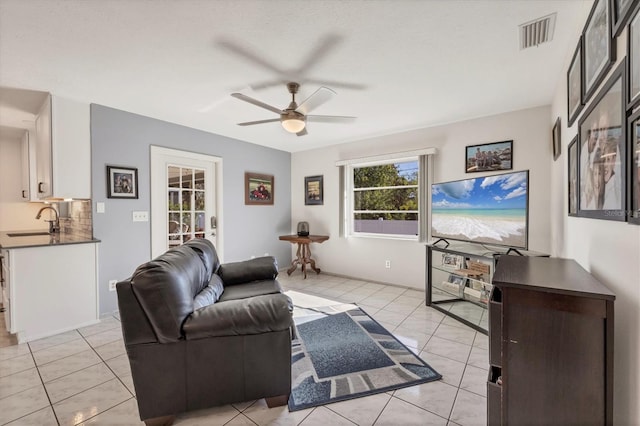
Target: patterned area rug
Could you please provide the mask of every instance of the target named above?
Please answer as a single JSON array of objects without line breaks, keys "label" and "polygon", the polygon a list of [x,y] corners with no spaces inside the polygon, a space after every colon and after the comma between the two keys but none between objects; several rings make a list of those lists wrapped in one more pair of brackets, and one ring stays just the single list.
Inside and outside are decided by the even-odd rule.
[{"label": "patterned area rug", "polygon": [[307,314],[296,318],[298,337],[292,344],[292,390],[288,404],[290,411],[366,396],[440,379],[441,375],[410,351],[390,333],[363,311],[353,305],[339,305],[326,308],[317,307],[304,309]]}]

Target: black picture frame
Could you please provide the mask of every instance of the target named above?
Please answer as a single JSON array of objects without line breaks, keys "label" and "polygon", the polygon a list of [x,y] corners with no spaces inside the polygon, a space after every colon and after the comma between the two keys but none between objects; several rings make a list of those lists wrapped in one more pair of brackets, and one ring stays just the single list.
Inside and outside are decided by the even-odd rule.
[{"label": "black picture frame", "polygon": [[138,172],[137,168],[122,166],[106,165],[107,181],[107,197],[115,199],[138,199]]},{"label": "black picture frame", "polygon": [[586,105],[593,94],[594,94],[606,76],[615,61],[616,53],[616,44],[612,42],[611,29],[610,8],[610,4],[608,0],[596,0],[593,5],[583,31],[582,36],[583,59],[582,68],[583,101]]},{"label": "black picture frame", "polygon": [[628,205],[629,207],[628,222],[632,224],[640,225],[640,109],[629,117],[628,122],[628,139],[629,143],[628,150],[630,154],[629,163],[629,196]]},{"label": "black picture frame", "polygon": [[581,36],[574,53],[567,74],[567,98],[568,126],[571,127],[580,113],[584,105],[582,87],[582,38]]},{"label": "black picture frame", "polygon": [[634,4],[638,0],[610,0],[610,4],[612,27],[612,37],[616,37],[620,35],[624,28],[631,14]]},{"label": "black picture frame", "polygon": [[614,71],[582,116],[579,125],[578,168],[578,216],[598,219],[620,221],[626,220],[625,208],[627,200],[626,161],[626,123],[625,104],[626,65],[624,59]]},{"label": "black picture frame", "polygon": [[637,52],[640,52],[640,0],[636,6],[628,27],[627,53],[628,69],[628,96],[628,101],[627,110],[633,110],[636,106],[640,106],[640,54]]},{"label": "black picture frame", "polygon": [[578,212],[578,142],[578,136],[576,135],[569,145],[567,150],[568,164],[568,216],[577,216]]},{"label": "black picture frame", "polygon": [[245,172],[245,205],[274,205],[274,175],[261,174],[249,172]]},{"label": "black picture frame", "polygon": [[[465,151],[465,173],[488,172],[492,172],[513,169],[513,140],[494,142],[482,144],[466,146]],[[489,160],[487,155],[491,155]]]},{"label": "black picture frame", "polygon": [[323,198],[324,194],[323,187],[323,175],[319,175],[315,176],[309,176],[304,178],[305,186],[305,205],[323,205]]},{"label": "black picture frame", "polygon": [[553,127],[552,132],[552,140],[553,158],[555,162],[560,156],[561,154],[561,122],[560,117],[558,117]]}]

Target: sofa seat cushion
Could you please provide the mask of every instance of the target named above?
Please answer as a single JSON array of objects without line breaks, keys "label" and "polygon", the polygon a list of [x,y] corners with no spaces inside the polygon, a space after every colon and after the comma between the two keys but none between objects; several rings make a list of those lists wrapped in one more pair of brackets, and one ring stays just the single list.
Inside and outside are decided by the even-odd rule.
[{"label": "sofa seat cushion", "polygon": [[219,299],[220,302],[232,300],[243,299],[262,295],[282,293],[282,288],[277,280],[263,280],[240,285],[226,286],[224,287],[224,291]]},{"label": "sofa seat cushion", "polygon": [[194,311],[187,319],[182,327],[186,340],[193,340],[219,336],[229,336],[258,334],[289,329],[292,324],[292,303],[288,296],[279,293],[249,298],[216,303]]}]

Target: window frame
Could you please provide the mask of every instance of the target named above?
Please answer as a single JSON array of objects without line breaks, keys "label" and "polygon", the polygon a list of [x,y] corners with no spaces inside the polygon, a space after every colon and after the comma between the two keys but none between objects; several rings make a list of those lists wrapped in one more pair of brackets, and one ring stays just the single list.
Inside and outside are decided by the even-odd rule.
[{"label": "window frame", "polygon": [[[345,166],[345,201],[344,223],[345,237],[390,239],[397,240],[421,241],[423,222],[426,213],[422,207],[425,205],[422,197],[425,192],[422,186],[426,184],[420,155],[414,155],[406,157],[391,158],[373,161],[351,162]],[[416,162],[418,166],[418,181],[417,185],[406,185],[382,187],[355,188],[354,181],[354,170],[360,168],[402,163],[407,162]],[[374,189],[395,189],[398,188],[415,188],[418,195],[418,209],[415,211],[378,210],[374,211],[368,210],[355,210],[355,199],[354,195],[356,191],[370,190]],[[417,235],[375,233],[369,232],[355,232],[355,214],[360,213],[388,213],[400,213],[413,212],[417,213],[418,231]]]}]

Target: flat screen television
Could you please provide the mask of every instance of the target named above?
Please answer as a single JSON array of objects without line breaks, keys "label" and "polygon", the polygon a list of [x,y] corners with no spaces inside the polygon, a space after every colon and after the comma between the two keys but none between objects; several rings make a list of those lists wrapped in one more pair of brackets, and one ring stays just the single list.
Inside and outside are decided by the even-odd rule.
[{"label": "flat screen television", "polygon": [[529,174],[527,170],[434,184],[432,185],[431,212],[431,237],[449,240],[457,240],[526,249],[528,245],[528,198]]}]

